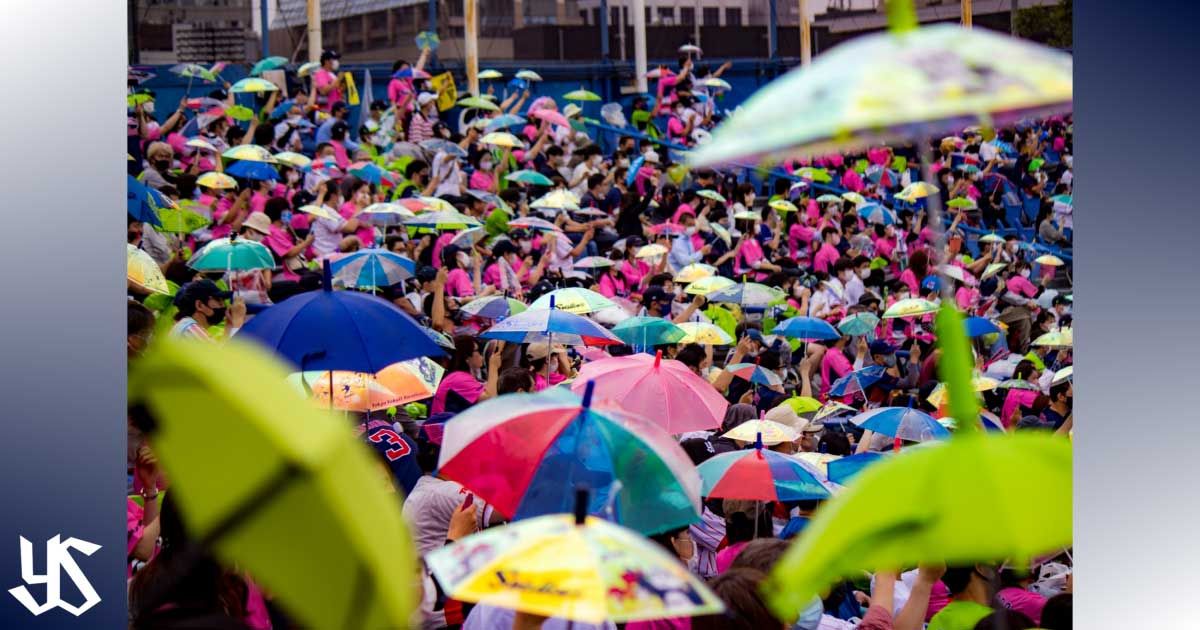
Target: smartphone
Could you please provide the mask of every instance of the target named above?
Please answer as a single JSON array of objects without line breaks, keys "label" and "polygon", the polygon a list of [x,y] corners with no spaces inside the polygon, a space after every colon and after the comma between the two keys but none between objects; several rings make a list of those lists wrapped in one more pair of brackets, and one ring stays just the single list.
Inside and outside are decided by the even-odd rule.
[{"label": "smartphone", "polygon": [[473,493],[468,493],[467,497],[464,502],[463,509],[470,508],[473,504],[475,498]]}]

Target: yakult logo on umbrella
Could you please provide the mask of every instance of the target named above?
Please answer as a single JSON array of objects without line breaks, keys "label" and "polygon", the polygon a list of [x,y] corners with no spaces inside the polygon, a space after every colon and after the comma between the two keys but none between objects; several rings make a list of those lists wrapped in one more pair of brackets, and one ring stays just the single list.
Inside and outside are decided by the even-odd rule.
[{"label": "yakult logo on umbrella", "polygon": [[[36,617],[57,606],[78,617],[102,600],[70,554],[72,548],[88,556],[100,549],[100,545],[72,537],[62,542],[58,534],[46,541],[46,574],[38,575],[35,570],[32,544],[22,536],[20,540],[22,577],[26,585],[46,584],[46,602],[39,605],[25,585],[13,588],[8,591]],[[63,601],[60,596],[61,574],[64,570],[84,599],[81,605],[75,606]]]}]

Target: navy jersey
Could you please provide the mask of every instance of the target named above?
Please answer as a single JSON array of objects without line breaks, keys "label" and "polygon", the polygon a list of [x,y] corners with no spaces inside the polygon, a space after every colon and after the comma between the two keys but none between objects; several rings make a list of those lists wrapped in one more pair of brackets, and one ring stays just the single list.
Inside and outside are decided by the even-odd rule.
[{"label": "navy jersey", "polygon": [[409,436],[398,430],[390,423],[372,419],[367,428],[366,441],[379,455],[391,470],[397,486],[407,496],[415,486],[422,474],[421,470],[416,459],[417,445]]}]

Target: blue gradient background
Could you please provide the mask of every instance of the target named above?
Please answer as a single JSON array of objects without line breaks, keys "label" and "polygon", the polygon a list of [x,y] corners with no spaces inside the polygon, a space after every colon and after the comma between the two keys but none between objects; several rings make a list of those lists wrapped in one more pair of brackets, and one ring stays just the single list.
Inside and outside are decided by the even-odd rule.
[{"label": "blue gradient background", "polygon": [[[1196,628],[1197,534],[1198,423],[1195,359],[1200,349],[1196,256],[1200,209],[1191,200],[1200,172],[1195,156],[1198,134],[1196,70],[1200,8],[1193,2],[1085,0],[1075,5],[1077,203],[1076,238],[1081,254],[1076,257],[1078,328],[1076,492],[1076,628]],[[43,541],[54,535],[73,536],[104,545],[94,556],[76,558],[104,600],[78,619],[58,609],[34,619],[8,593],[0,593],[0,628],[121,628],[126,626],[123,515],[124,391],[122,236],[118,219],[124,192],[123,127],[126,3],[116,0],[73,0],[57,3],[5,0],[0,6],[0,52],[7,91],[0,103],[0,168],[8,188],[0,237],[0,266],[5,280],[0,312],[0,391],[6,431],[1,443],[0,591],[19,585],[18,534],[34,542],[41,572]]]}]

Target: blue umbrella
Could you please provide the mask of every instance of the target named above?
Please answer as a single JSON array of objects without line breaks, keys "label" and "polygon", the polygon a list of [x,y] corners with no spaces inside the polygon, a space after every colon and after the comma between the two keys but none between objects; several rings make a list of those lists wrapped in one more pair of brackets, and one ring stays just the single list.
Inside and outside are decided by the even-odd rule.
[{"label": "blue umbrella", "polygon": [[158,209],[169,206],[167,200],[157,191],[145,185],[132,176],[127,174],[127,213],[138,222],[149,223],[155,226],[161,226],[161,222],[158,216]]},{"label": "blue umbrella", "polygon": [[790,318],[779,324],[771,331],[775,334],[783,335],[789,338],[807,340],[827,340],[840,338],[841,334],[830,324],[826,321],[818,318],[803,316],[799,316]]},{"label": "blue umbrella", "polygon": [[226,174],[231,176],[254,180],[267,181],[277,181],[279,178],[279,174],[273,166],[265,162],[251,161],[238,161],[225,169]]},{"label": "blue umbrella", "polygon": [[863,392],[883,378],[885,374],[885,368],[881,366],[871,366],[849,373],[833,382],[829,394],[835,396],[844,396]]},{"label": "blue umbrella", "polygon": [[858,215],[864,220],[869,223],[873,223],[887,225],[896,224],[897,218],[892,211],[879,204],[867,204],[858,209]]},{"label": "blue umbrella", "polygon": [[289,111],[296,102],[292,99],[287,99],[277,105],[270,113],[270,118],[275,119],[283,118]]},{"label": "blue umbrella", "polygon": [[376,288],[396,285],[413,276],[415,272],[415,263],[407,258],[383,249],[373,248],[358,251],[338,259],[330,265],[334,278],[341,280],[347,287],[360,288]]},{"label": "blue umbrella", "polygon": [[950,437],[949,431],[931,416],[919,410],[908,407],[881,407],[860,414],[851,419],[853,423],[867,430],[908,441],[921,442]]},{"label": "blue umbrella", "polygon": [[436,138],[423,141],[419,146],[424,149],[433,153],[444,152],[457,157],[466,158],[468,153],[457,144],[444,139]]},{"label": "blue umbrella", "polygon": [[616,345],[624,343],[621,339],[590,319],[555,308],[553,297],[549,309],[528,310],[500,321],[479,336],[483,338],[498,339],[515,343],[530,343],[554,341],[569,345]]},{"label": "blue umbrella", "polygon": [[982,317],[970,317],[965,320],[965,323],[968,337],[979,337],[988,334],[1001,332],[999,326],[990,320]]},{"label": "blue umbrella", "polygon": [[872,334],[879,323],[879,318],[872,313],[866,312],[859,312],[845,317],[838,323],[837,328],[843,333],[856,336],[867,335]]},{"label": "blue umbrella", "polygon": [[642,350],[647,350],[653,346],[677,343],[686,336],[686,332],[675,324],[661,317],[645,316],[638,316],[626,320],[616,325],[612,330],[613,334],[623,340],[626,344]]},{"label": "blue umbrella", "polygon": [[441,356],[446,354],[417,323],[394,304],[382,298],[353,291],[332,291],[331,266],[325,261],[323,290],[296,295],[266,309],[249,321],[238,333],[262,344],[303,371],[341,370],[374,373],[394,363],[425,356]]},{"label": "blue umbrella", "polygon": [[874,452],[865,452],[830,461],[826,465],[829,480],[835,483],[845,485],[851,478],[855,476],[868,466],[878,461],[884,456],[880,453]]},{"label": "blue umbrella", "polygon": [[490,120],[485,127],[485,131],[489,133],[501,129],[522,125],[527,123],[527,119],[518,115],[508,114],[504,114],[495,117]]}]

